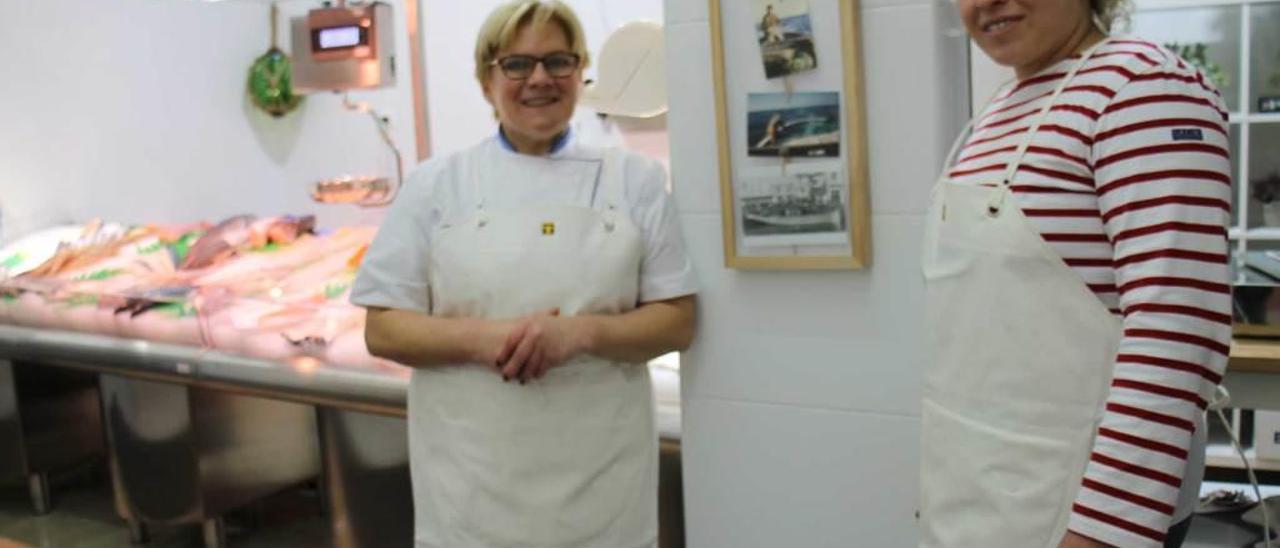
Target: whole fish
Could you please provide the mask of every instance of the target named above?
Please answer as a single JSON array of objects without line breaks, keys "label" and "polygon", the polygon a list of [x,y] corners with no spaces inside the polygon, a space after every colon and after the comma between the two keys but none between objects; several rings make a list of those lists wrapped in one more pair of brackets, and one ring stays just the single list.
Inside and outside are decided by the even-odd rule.
[{"label": "whole fish", "polygon": [[237,215],[220,222],[200,237],[191,247],[189,252],[178,267],[183,270],[199,269],[214,265],[234,255],[238,249],[248,244],[252,233],[250,228],[257,217],[250,215]]}]

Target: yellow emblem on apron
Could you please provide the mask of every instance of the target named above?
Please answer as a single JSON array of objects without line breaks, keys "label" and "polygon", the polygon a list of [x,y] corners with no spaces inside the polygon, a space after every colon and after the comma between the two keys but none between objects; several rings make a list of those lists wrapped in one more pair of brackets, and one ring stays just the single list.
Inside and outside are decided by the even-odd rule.
[{"label": "yellow emblem on apron", "polygon": [[541,229],[543,235],[555,235],[555,224],[551,222],[543,222]]}]

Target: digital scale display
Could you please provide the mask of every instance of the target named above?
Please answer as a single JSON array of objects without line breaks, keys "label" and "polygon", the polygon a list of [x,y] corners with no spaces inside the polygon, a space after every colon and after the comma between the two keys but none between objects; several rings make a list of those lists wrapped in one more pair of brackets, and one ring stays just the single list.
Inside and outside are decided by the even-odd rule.
[{"label": "digital scale display", "polygon": [[313,32],[313,39],[314,51],[322,51],[351,48],[368,44],[367,28],[355,25],[316,29]]}]

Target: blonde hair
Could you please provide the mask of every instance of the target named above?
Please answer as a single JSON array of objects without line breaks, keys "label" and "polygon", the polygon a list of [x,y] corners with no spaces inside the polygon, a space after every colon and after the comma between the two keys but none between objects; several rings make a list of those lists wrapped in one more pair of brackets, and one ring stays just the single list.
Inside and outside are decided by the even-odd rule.
[{"label": "blonde hair", "polygon": [[1111,32],[1116,23],[1127,19],[1132,9],[1132,0],[1089,0],[1090,8],[1095,20],[1104,32]]},{"label": "blonde hair", "polygon": [[491,78],[491,65],[498,53],[511,45],[519,31],[527,27],[538,28],[550,22],[558,24],[565,34],[570,50],[581,58],[580,67],[585,69],[590,61],[581,24],[571,8],[558,0],[513,0],[494,9],[480,28],[475,49],[475,76],[482,86],[487,85]]}]

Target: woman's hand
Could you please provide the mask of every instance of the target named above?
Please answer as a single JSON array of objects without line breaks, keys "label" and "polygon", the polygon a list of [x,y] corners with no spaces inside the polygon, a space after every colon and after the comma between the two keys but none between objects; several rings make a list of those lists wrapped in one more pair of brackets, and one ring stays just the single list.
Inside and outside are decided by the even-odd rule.
[{"label": "woman's hand", "polygon": [[506,348],[510,339],[521,327],[521,321],[513,320],[470,320],[475,324],[476,328],[470,338],[470,355],[467,361],[477,363],[486,364],[499,371],[502,365],[501,358],[507,352]]},{"label": "woman's hand", "polygon": [[470,325],[467,331],[467,345],[469,349],[466,362],[486,364],[500,372],[506,362],[534,319],[558,314],[557,310],[548,310],[517,319],[498,320],[476,319],[465,319]]},{"label": "woman's hand", "polygon": [[546,313],[522,318],[510,332],[498,361],[504,380],[518,379],[522,384],[532,379],[539,378],[549,370],[588,350],[591,339],[589,317],[560,317],[557,309]]},{"label": "woman's hand", "polygon": [[1059,548],[1109,548],[1109,545],[1101,543],[1069,531],[1059,544]]}]

